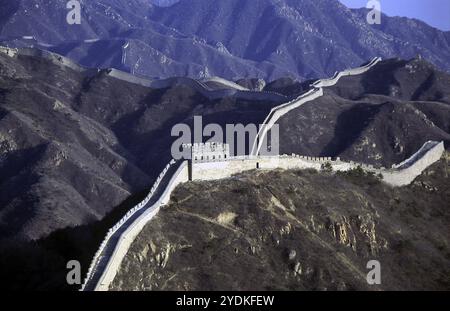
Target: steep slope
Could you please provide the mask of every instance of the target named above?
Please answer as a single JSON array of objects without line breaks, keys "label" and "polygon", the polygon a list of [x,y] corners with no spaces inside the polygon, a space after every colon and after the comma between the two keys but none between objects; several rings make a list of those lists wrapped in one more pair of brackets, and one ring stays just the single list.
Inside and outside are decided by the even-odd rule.
[{"label": "steep slope", "polygon": [[[392,59],[381,62],[363,75],[344,77],[334,86],[325,88],[324,96],[292,111],[280,119],[280,147],[281,153],[289,154],[293,153],[312,156],[331,156],[389,167],[402,161],[417,150],[428,140],[445,141],[446,148],[450,148],[450,75],[442,72],[420,58],[407,61]],[[301,88],[305,85],[285,84],[284,87]]]},{"label": "steep slope", "polygon": [[[450,212],[448,204],[450,198],[449,177],[450,169],[448,152],[445,158],[428,169],[414,184],[407,187],[394,189],[379,182],[376,178],[355,172],[337,174],[309,171],[279,171],[271,172],[255,171],[237,175],[233,178],[221,181],[188,183],[177,188],[170,203],[147,225],[132,245],[113,283],[113,290],[449,290],[450,259],[449,236]],[[366,280],[368,261],[375,259],[381,263],[381,285],[369,286]]]},{"label": "steep slope", "polygon": [[288,77],[295,79],[314,78],[332,75],[334,71],[356,66],[375,56],[410,58],[419,54],[443,70],[450,70],[450,33],[437,30],[419,21],[385,16],[381,25],[372,26],[367,24],[364,10],[349,10],[337,0],[233,0],[221,1],[199,0],[183,0],[167,7],[170,3],[163,3],[163,7],[153,6],[149,0],[106,0],[82,2],[82,25],[71,26],[66,23],[66,1],[61,0],[50,2],[42,0],[16,1],[13,5],[10,1],[2,0],[0,4],[0,42],[13,46],[34,46],[43,48],[65,55],[91,67],[112,67],[152,77],[188,76],[192,77],[219,76],[232,80],[243,78],[262,78],[266,80]]}]

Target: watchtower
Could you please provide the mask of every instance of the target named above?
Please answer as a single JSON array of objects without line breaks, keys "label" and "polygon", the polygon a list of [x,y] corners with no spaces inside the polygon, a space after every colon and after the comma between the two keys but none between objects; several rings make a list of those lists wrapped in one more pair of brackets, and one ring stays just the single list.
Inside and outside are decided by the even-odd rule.
[{"label": "watchtower", "polygon": [[223,161],[229,159],[230,157],[229,145],[227,144],[212,142],[207,143],[201,143],[187,144],[183,145],[183,148],[190,150],[190,160],[193,162],[202,162],[219,161]]},{"label": "watchtower", "polygon": [[189,163],[188,167],[189,171],[189,180],[192,180],[193,176],[194,166],[195,163],[210,162],[222,162],[228,160],[230,157],[229,145],[227,144],[212,142],[208,143],[203,143],[185,144],[182,146],[185,152],[185,155],[188,155]]}]

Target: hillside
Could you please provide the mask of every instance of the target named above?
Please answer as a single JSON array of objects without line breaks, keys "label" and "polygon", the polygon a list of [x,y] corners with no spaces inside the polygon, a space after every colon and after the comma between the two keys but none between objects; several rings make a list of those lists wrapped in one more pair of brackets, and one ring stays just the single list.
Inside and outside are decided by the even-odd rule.
[{"label": "hillside", "polygon": [[[11,1],[0,0],[0,41],[3,45],[40,47],[69,57],[89,67],[111,67],[151,77],[187,76],[197,78],[208,76],[220,76],[230,80],[245,78],[262,78],[269,82],[276,79],[288,77],[299,80],[331,76],[335,71],[354,67],[376,56],[387,58],[398,57],[406,59],[420,55],[443,70],[450,71],[450,35],[417,20],[384,16],[382,25],[367,25],[366,18],[367,10],[349,10],[337,0],[235,0],[220,1],[200,0],[183,0],[168,7],[159,7],[146,0],[113,0],[83,1],[82,25],[71,26],[66,23],[66,0],[55,0],[50,3],[46,0]],[[170,4],[174,1],[156,1],[165,5]]]},{"label": "hillside", "polygon": [[[147,225],[132,245],[113,283],[112,290],[450,290],[450,246],[449,234],[450,216],[448,203],[450,199],[449,167],[450,153],[445,158],[431,167],[410,186],[401,188],[392,188],[381,183],[375,177],[364,175],[357,171],[338,174],[310,171],[255,171],[237,175],[233,178],[219,181],[186,183],[176,189],[169,204]],[[370,287],[366,281],[366,263],[373,258],[381,262],[382,285]]]}]

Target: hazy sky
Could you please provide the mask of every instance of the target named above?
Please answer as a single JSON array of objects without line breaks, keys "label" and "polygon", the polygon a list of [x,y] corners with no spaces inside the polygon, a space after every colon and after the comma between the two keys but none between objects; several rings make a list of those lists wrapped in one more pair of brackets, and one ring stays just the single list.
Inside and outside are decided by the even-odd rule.
[{"label": "hazy sky", "polygon": [[[450,0],[380,0],[382,12],[390,16],[402,16],[411,17],[423,20],[430,25],[445,30],[450,30]],[[365,7],[369,0],[339,0],[349,7],[356,8]]]}]

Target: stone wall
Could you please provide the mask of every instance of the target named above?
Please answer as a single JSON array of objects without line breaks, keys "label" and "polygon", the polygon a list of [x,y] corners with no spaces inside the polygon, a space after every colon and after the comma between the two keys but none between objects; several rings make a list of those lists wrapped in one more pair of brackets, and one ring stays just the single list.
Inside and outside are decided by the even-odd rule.
[{"label": "stone wall", "polygon": [[188,150],[190,154],[190,159],[194,161],[213,160],[218,160],[230,158],[230,154],[229,145],[221,143],[213,142],[204,143],[184,144],[182,148]]},{"label": "stone wall", "polygon": [[150,87],[155,89],[159,89],[171,87],[175,85],[186,85],[196,90],[209,99],[218,99],[226,97],[234,97],[245,100],[262,100],[278,102],[284,102],[289,98],[279,93],[262,91],[262,92],[246,90],[231,89],[213,90],[200,81],[184,77],[180,77],[156,80],[151,80],[147,78],[138,76],[115,69],[111,69],[107,72],[109,76],[131,83],[140,85],[146,87]]},{"label": "stone wall", "polygon": [[251,170],[257,168],[257,160],[247,157],[236,157],[229,160],[216,161],[204,162],[196,162],[192,163],[191,172],[191,176],[192,180],[214,180],[226,178],[230,177],[235,174],[245,171]]},{"label": "stone wall", "polygon": [[[249,156],[236,157],[221,161],[199,162],[190,162],[191,168],[188,167],[188,161],[183,162],[171,179],[160,198],[123,232],[107,265],[107,266],[94,290],[108,290],[109,284],[113,281],[122,261],[133,241],[143,228],[158,212],[161,207],[169,202],[172,191],[181,183],[191,180],[215,180],[227,178],[242,172],[258,169],[266,170],[281,169],[312,169],[321,170],[324,164],[329,163],[334,171],[346,171],[360,167],[367,171],[383,175],[383,181],[393,186],[404,186],[409,184],[427,168],[440,159],[445,150],[443,142],[427,142],[422,148],[399,167],[390,169],[382,168],[378,169],[372,166],[353,162],[346,162],[328,157],[311,157],[295,155],[249,157]],[[135,210],[141,208],[148,202],[148,198],[142,202],[124,217],[129,217]],[[126,220],[122,220],[108,232],[108,236],[115,231]],[[108,239],[104,240],[96,256],[99,256]],[[158,187],[153,186],[152,192]],[[167,166],[163,174],[168,170]],[[191,178],[188,171],[191,170]]]}]

